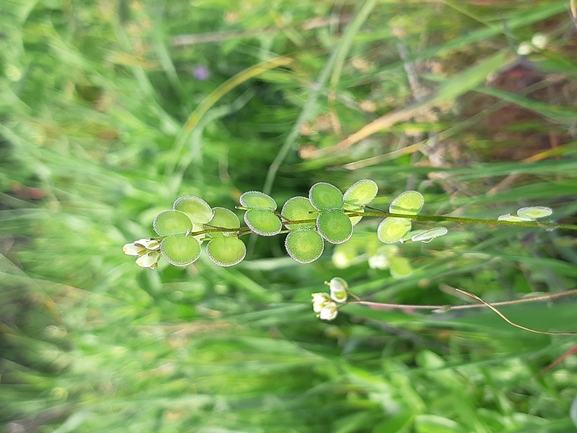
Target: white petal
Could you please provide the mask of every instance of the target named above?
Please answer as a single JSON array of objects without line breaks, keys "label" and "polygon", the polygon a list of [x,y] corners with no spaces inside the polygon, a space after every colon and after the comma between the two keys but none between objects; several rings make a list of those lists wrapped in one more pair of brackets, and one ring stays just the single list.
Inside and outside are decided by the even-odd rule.
[{"label": "white petal", "polygon": [[348,288],[348,284],[344,279],[337,277],[335,277],[330,280],[329,286],[330,284],[331,292],[332,290],[339,291],[346,291]]},{"label": "white petal", "polygon": [[314,293],[316,294],[312,294],[313,300],[313,308],[314,312],[319,313],[320,313],[321,309],[330,301],[330,296],[326,293]]},{"label": "white petal", "polygon": [[151,251],[141,256],[136,260],[136,264],[139,266],[144,267],[148,267],[154,269],[156,268],[160,255],[160,253],[156,251]]},{"label": "white petal", "polygon": [[137,241],[134,242],[135,244],[140,245],[146,249],[149,250],[158,250],[160,247],[160,241],[153,239],[147,238],[149,239],[141,239]]},{"label": "white petal", "polygon": [[330,297],[328,294],[323,292],[324,293],[316,293],[312,294],[313,299],[313,303],[318,304],[326,303],[326,302],[330,301]]},{"label": "white petal", "polygon": [[335,319],[338,313],[338,309],[336,303],[332,302],[329,302],[323,307],[319,313],[319,318],[323,320],[331,320]]},{"label": "white petal", "polygon": [[125,244],[123,247],[123,252],[128,255],[135,256],[139,256],[145,253],[146,249],[140,245],[137,245],[136,243],[133,243],[129,244]]}]

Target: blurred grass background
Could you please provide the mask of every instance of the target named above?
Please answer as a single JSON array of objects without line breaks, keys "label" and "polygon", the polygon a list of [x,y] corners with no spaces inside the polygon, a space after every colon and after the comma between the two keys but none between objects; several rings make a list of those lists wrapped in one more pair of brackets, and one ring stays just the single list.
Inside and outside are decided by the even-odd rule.
[{"label": "blurred grass background", "polygon": [[[574,338],[535,335],[510,327],[489,311],[424,316],[347,306],[334,322],[320,322],[311,310],[310,293],[323,291],[323,281],[340,275],[362,299],[404,303],[463,303],[440,292],[439,284],[450,284],[494,301],[513,299],[535,292],[555,293],[577,286],[577,254],[574,233],[511,228],[451,227],[448,237],[385,252],[406,259],[413,273],[398,279],[386,269],[370,269],[367,258],[380,254],[373,221],[362,221],[349,244],[329,248],[314,265],[298,265],[283,252],[282,237],[249,240],[250,256],[239,266],[223,269],[203,260],[184,270],[160,264],[158,271],[138,268],[122,251],[122,244],[152,235],[151,221],[180,195],[200,195],[212,205],[233,208],[243,191],[266,190],[281,204],[292,195],[304,195],[315,181],[329,181],[344,189],[360,178],[375,179],[381,191],[374,205],[383,208],[401,191],[415,188],[427,198],[423,213],[491,218],[527,205],[552,206],[557,221],[574,224],[577,211],[577,35],[569,1],[533,0],[400,1],[298,0],[96,0],[3,0],[0,6],[0,339],[1,348],[0,413],[6,432],[149,432],[416,433],[574,432],[577,358],[571,355],[553,369],[538,373],[576,344]],[[543,303],[502,308],[511,319],[537,329],[575,330],[575,301]]]}]

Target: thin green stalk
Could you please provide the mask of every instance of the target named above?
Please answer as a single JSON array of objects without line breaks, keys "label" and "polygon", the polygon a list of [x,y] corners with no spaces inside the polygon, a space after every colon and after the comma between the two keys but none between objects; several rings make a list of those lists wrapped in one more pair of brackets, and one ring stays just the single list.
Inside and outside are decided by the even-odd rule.
[{"label": "thin green stalk", "polygon": [[[414,215],[392,213],[373,208],[369,208],[374,212],[366,212],[346,211],[345,213],[349,216],[376,217],[383,218],[389,217],[400,218],[424,222],[451,222],[459,224],[479,224],[505,226],[529,227],[547,229],[558,229],[577,230],[577,225],[565,224],[560,224],[552,222],[526,221],[520,221],[492,220],[460,217],[440,216]],[[208,233],[217,232],[224,232],[231,233],[238,232],[239,236],[252,233],[251,229],[247,227],[237,228],[233,228],[211,227],[200,231],[188,233],[191,236],[196,236]],[[279,214],[279,216],[282,220],[283,225],[306,224],[316,223],[316,218],[300,220],[290,220]],[[237,209],[244,210],[248,209],[237,205]]]},{"label": "thin green stalk", "polygon": [[359,212],[346,213],[352,216],[377,217],[391,217],[408,219],[416,221],[429,222],[451,222],[459,224],[479,224],[505,226],[529,227],[551,229],[558,229],[577,230],[577,225],[567,224],[560,224],[552,222],[526,221],[519,221],[493,220],[460,217],[440,216],[412,215],[392,213],[376,209],[371,207],[372,212],[367,212],[363,213]]}]

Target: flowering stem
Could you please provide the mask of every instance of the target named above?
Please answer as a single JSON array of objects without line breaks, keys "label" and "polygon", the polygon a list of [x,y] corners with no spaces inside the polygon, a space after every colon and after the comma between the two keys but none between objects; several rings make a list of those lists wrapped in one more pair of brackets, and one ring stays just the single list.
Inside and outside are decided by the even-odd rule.
[{"label": "flowering stem", "polygon": [[519,221],[493,220],[443,216],[434,216],[416,215],[398,214],[384,211],[367,206],[367,208],[373,210],[368,212],[346,212],[352,216],[383,217],[391,217],[408,219],[417,221],[430,222],[452,222],[460,224],[478,224],[493,225],[510,226],[529,227],[555,229],[577,230],[577,225],[565,224],[559,224],[552,222],[526,221]]},{"label": "flowering stem", "polygon": [[[371,210],[366,212],[350,211],[343,211],[349,216],[375,217],[384,218],[388,217],[401,218],[417,221],[426,222],[451,222],[459,224],[478,224],[508,226],[531,227],[549,229],[558,229],[577,230],[577,225],[567,224],[558,224],[553,222],[490,220],[458,217],[442,216],[435,216],[400,214],[388,212],[368,206],[365,207]],[[188,233],[189,236],[197,236],[209,233],[235,233],[239,236],[247,235],[254,232],[250,228],[246,227],[234,228],[228,228],[206,225],[203,230]],[[309,224],[316,223],[316,218],[300,220],[290,220],[279,213],[275,212],[278,217],[282,219],[282,224],[286,226],[296,224]],[[238,205],[236,208],[242,210],[247,210],[249,209]],[[284,230],[279,233],[286,233],[289,231]]]}]

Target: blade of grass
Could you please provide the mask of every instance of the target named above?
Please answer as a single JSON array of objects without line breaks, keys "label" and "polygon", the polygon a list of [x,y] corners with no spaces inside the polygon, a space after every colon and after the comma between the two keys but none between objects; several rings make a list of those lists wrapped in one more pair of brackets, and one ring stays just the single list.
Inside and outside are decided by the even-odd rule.
[{"label": "blade of grass", "polygon": [[357,14],[348,26],[343,35],[339,44],[333,51],[327,60],[312,88],[298,118],[291,129],[277,155],[270,166],[265,179],[263,190],[266,194],[270,194],[277,173],[281,165],[288,154],[295,146],[296,140],[299,136],[302,125],[311,118],[320,91],[325,85],[331,71],[339,58],[344,59],[349,49],[353,39],[377,2],[373,0],[368,0],[361,8]]},{"label": "blade of grass", "polygon": [[223,83],[207,96],[203,101],[190,115],[185,123],[180,130],[175,140],[172,151],[173,157],[172,159],[173,163],[169,165],[166,171],[169,176],[173,174],[177,167],[182,150],[188,139],[192,131],[196,126],[202,116],[224,96],[237,86],[271,69],[289,65],[294,59],[284,56],[280,56],[252,66],[239,73]]},{"label": "blade of grass", "polygon": [[476,65],[444,82],[433,97],[405,108],[388,113],[371,122],[349,137],[333,146],[310,152],[310,158],[317,158],[333,152],[342,151],[370,136],[399,122],[409,119],[421,110],[429,108],[448,99],[455,98],[473,89],[486,80],[487,76],[491,73],[500,69],[513,58],[512,54],[504,52],[500,52],[483,60],[480,64]]}]

